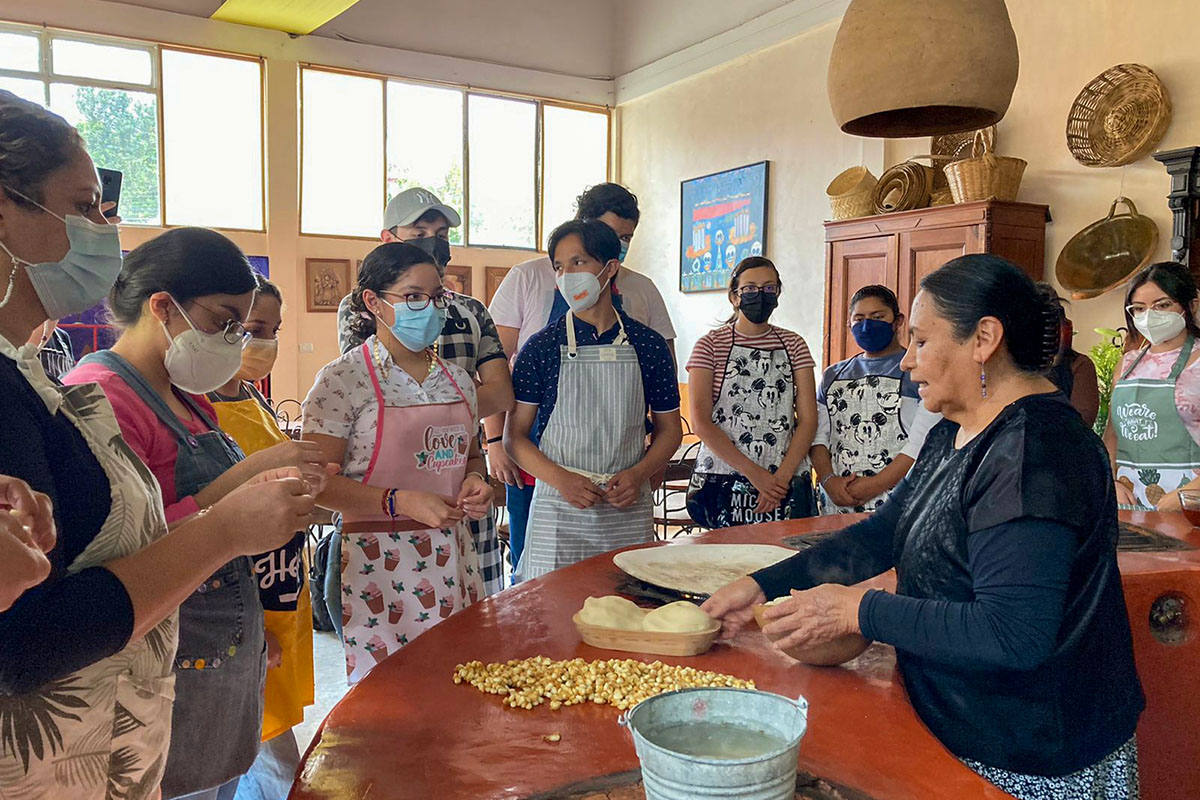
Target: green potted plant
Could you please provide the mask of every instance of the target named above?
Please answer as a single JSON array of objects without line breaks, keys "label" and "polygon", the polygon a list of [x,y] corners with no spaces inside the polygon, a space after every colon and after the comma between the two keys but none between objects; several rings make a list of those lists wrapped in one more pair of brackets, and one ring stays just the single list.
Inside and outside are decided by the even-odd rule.
[{"label": "green potted plant", "polygon": [[1114,374],[1124,352],[1123,331],[1097,327],[1094,331],[1102,337],[1102,341],[1091,348],[1088,353],[1096,368],[1100,401],[1098,413],[1094,428],[1097,435],[1103,435],[1109,416],[1110,401]]}]

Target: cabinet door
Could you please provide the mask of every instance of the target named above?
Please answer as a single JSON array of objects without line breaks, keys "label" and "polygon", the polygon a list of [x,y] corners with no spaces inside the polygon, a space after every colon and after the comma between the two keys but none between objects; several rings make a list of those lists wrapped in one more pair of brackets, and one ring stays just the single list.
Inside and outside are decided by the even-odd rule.
[{"label": "cabinet door", "polygon": [[830,243],[827,283],[828,289],[823,357],[826,366],[860,352],[850,335],[847,323],[850,299],[856,291],[866,285],[881,284],[895,290],[897,286],[896,251],[896,237],[889,235],[862,239]]},{"label": "cabinet door", "polygon": [[919,290],[920,280],[951,260],[966,254],[982,252],[981,228],[975,224],[962,227],[907,231],[899,234],[899,285],[898,298],[902,311],[908,316],[914,297]]}]

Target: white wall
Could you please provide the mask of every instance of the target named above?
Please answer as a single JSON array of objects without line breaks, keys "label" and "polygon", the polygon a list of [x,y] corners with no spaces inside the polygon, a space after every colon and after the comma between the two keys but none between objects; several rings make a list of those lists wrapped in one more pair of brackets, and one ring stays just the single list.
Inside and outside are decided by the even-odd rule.
[{"label": "white wall", "polygon": [[[633,245],[630,263],[656,279],[681,333],[678,351],[685,356],[696,339],[728,304],[722,295],[684,295],[678,292],[679,180],[762,159],[772,160],[768,252],[782,268],[788,287],[776,321],[803,334],[816,352],[821,340],[824,293],[822,267],[824,255],[822,221],[829,216],[824,190],[829,180],[844,168],[860,163],[860,142],[865,142],[865,163],[877,176],[884,161],[890,165],[912,154],[927,153],[930,140],[857,140],[839,133],[828,106],[826,87],[828,59],[836,23],[618,106],[622,179],[643,197],[644,219]],[[1044,0],[1007,0],[1021,51],[1021,72],[1011,108],[999,129],[999,151],[1029,161],[1019,200],[1049,204],[1055,221],[1048,227],[1046,260],[1048,277],[1063,246],[1080,228],[1106,215],[1113,199],[1122,192],[1158,223],[1161,241],[1156,259],[1168,259],[1171,221],[1165,198],[1170,185],[1164,168],[1149,158],[1120,169],[1090,169],[1075,163],[1065,144],[1066,117],[1074,97],[1089,80],[1114,63],[1139,62],[1153,67],[1170,89],[1176,112],[1159,150],[1200,144],[1200,53],[1195,31],[1200,30],[1200,3],[1195,0],[1154,0],[1153,4],[1105,0],[1048,3]],[[1099,339],[1091,329],[1122,324],[1122,294],[1118,291],[1073,305],[1078,348],[1085,349]]]},{"label": "white wall", "polygon": [[662,291],[679,336],[676,347],[682,369],[697,338],[730,312],[725,292],[682,294],[678,288],[680,231],[680,181],[761,160],[771,161],[767,253],[780,268],[786,288],[774,321],[803,335],[819,361],[822,336],[824,281],[823,221],[829,213],[825,190],[830,178],[846,166],[863,162],[879,175],[883,144],[844,135],[838,130],[827,102],[824,77],[836,26],[831,24],[619,107],[622,181],[638,194],[643,215],[627,263],[651,277]]}]

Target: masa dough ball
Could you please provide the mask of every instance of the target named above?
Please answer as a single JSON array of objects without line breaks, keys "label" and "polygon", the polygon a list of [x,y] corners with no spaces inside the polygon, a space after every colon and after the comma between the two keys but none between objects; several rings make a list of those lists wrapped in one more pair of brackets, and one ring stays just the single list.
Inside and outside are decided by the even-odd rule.
[{"label": "masa dough ball", "polygon": [[629,600],[615,595],[599,597],[588,597],[579,614],[580,620],[587,624],[602,627],[635,631],[643,629],[643,622],[646,612]]},{"label": "masa dough ball", "polygon": [[675,633],[692,633],[710,630],[714,621],[695,604],[687,601],[678,601],[648,612],[644,619],[644,629],[648,631]]}]

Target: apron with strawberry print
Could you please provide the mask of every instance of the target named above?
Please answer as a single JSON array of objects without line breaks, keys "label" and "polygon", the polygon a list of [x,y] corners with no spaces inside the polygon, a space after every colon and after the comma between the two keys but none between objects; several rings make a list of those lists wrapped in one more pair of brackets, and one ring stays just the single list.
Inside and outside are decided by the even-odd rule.
[{"label": "apron with strawberry print", "polygon": [[[484,595],[474,540],[465,519],[450,529],[432,529],[409,518],[345,514],[343,519],[342,574],[343,641],[349,684],[356,684],[378,663],[445,618]],[[469,404],[459,388],[460,401],[399,407],[386,405],[375,366],[365,344],[362,349],[380,408],[374,453],[362,483],[375,487],[429,492],[456,498],[465,477],[472,436],[476,426]],[[454,382],[439,358],[437,365]]]},{"label": "apron with strawberry print", "polygon": [[1165,379],[1129,378],[1148,350],[1143,350],[1114,386],[1111,399],[1112,419],[1117,439],[1117,480],[1132,489],[1138,509],[1153,509],[1166,493],[1175,491],[1195,478],[1200,467],[1200,446],[1192,437],[1179,414],[1175,397],[1176,382],[1192,355],[1195,339],[1188,337],[1169,375]]}]

